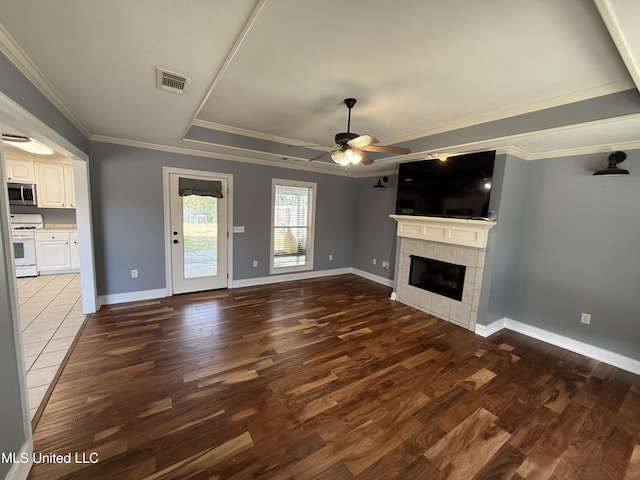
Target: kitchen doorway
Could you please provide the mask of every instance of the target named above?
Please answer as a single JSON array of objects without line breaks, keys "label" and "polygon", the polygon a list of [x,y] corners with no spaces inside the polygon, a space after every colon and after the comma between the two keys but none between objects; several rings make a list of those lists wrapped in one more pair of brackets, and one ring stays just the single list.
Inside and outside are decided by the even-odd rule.
[{"label": "kitchen doorway", "polygon": [[181,170],[177,171],[165,167],[165,214],[167,261],[167,290],[169,295],[226,288],[230,285],[230,243],[231,207],[230,190],[231,176],[207,172]]}]

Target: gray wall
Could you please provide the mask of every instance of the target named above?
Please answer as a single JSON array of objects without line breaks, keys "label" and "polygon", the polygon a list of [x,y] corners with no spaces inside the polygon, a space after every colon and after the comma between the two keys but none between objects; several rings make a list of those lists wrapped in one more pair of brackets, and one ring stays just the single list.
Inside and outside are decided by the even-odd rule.
[{"label": "gray wall", "polygon": [[87,153],[89,147],[88,140],[31,82],[0,52],[0,91],[10,98],[57,132],[82,151]]},{"label": "gray wall", "polygon": [[[13,288],[14,276],[11,266],[10,232],[8,225],[8,202],[6,192],[0,195],[0,342],[0,397],[0,452],[19,452],[26,439],[23,421],[24,412],[22,404],[19,379],[23,372],[18,359],[17,348],[15,338],[15,326],[18,321],[18,313],[12,309],[17,305],[13,298],[16,292]],[[0,478],[4,478],[12,465],[0,462]],[[0,178],[4,178],[3,162],[0,162]]]},{"label": "gray wall", "polygon": [[[394,277],[396,254],[396,232],[397,222],[388,216],[395,213],[395,209],[398,175],[390,175],[384,189],[373,188],[377,183],[379,177],[362,178],[356,180],[356,189],[355,236],[353,247],[353,267],[390,280]],[[385,270],[382,266],[382,260],[390,262],[390,268]],[[376,266],[371,262],[375,257],[377,261]]]},{"label": "gray wall", "polygon": [[496,156],[495,168],[492,183],[490,209],[495,211],[497,216],[497,223],[489,232],[482,283],[482,293],[479,304],[478,313],[478,323],[485,325],[507,316],[506,306],[508,286],[514,281],[511,272],[512,263],[518,244],[518,236],[525,184],[527,162],[513,156],[501,154]]},{"label": "gray wall", "polygon": [[[640,359],[640,208],[640,150],[626,152],[629,158],[622,164],[632,175],[621,177],[593,177],[592,172],[605,166],[607,155],[602,154],[533,161],[526,163],[526,187],[521,192],[523,196],[519,223],[511,232],[516,235],[515,252],[509,260],[512,266],[512,277],[504,296],[507,317],[633,358]],[[579,322],[582,311],[592,314],[591,326],[584,325]]]},{"label": "gray wall", "polygon": [[[162,167],[165,166],[233,174],[233,209],[234,225],[243,225],[246,233],[234,234],[233,242],[234,256],[233,260],[235,280],[269,276],[269,256],[272,177],[317,182],[314,266],[315,271],[353,266],[353,239],[355,235],[354,219],[356,200],[355,179],[345,177],[163,152],[98,142],[90,142],[91,184],[98,294],[104,295],[165,288]],[[139,279],[130,279],[130,271],[133,267],[139,270]],[[258,260],[258,268],[252,268],[252,260]],[[333,255],[333,261],[328,260],[329,253]]]}]

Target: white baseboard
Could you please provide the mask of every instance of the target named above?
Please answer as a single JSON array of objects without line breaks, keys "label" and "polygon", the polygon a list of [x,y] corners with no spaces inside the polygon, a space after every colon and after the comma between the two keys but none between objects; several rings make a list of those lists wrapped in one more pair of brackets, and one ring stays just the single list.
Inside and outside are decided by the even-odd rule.
[{"label": "white baseboard", "polygon": [[476,323],[475,329],[475,333],[483,337],[487,337],[505,328],[505,318],[501,319],[493,322],[488,325],[482,325]]},{"label": "white baseboard", "polygon": [[[347,267],[335,269],[318,271],[312,271],[288,274],[276,275],[237,280],[233,281],[229,288],[238,288],[271,284],[283,282],[325,277],[327,276],[342,275],[352,273],[362,277],[386,286],[393,286],[393,280],[388,279],[357,269]],[[156,289],[154,290],[139,291],[104,295],[98,297],[98,305],[108,305],[163,298],[167,296],[167,289]]]},{"label": "white baseboard", "polygon": [[79,268],[77,269],[69,269],[51,270],[43,271],[45,272],[40,271],[38,275],[45,276],[50,275],[54,275],[71,274],[80,273],[80,269]]},{"label": "white baseboard", "polygon": [[559,347],[594,359],[627,371],[640,375],[640,361],[579,341],[530,325],[507,318],[503,318],[486,326],[480,325],[476,325],[476,333],[486,337],[504,328],[517,332]]},{"label": "white baseboard", "polygon": [[244,287],[264,285],[290,281],[301,280],[352,273],[352,268],[340,268],[336,269],[317,271],[312,271],[288,274],[273,275],[266,277],[258,277],[233,281],[231,288],[239,288]]},{"label": "white baseboard", "polygon": [[351,273],[383,285],[390,287],[394,287],[394,280],[385,278],[356,268],[352,268]]},{"label": "white baseboard", "polygon": [[17,455],[17,460],[12,466],[5,478],[5,480],[26,480],[33,465],[33,445],[31,441],[26,441],[23,445],[20,451]]},{"label": "white baseboard", "polygon": [[148,290],[105,295],[99,297],[97,302],[101,305],[107,305],[140,301],[162,298],[167,296],[167,289],[156,289],[154,290]]}]

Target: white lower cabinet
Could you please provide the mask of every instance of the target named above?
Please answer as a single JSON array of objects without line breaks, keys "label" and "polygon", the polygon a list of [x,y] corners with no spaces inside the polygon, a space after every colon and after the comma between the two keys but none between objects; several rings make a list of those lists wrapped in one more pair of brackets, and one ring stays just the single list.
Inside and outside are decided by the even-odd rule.
[{"label": "white lower cabinet", "polygon": [[62,273],[76,271],[79,267],[77,240],[77,232],[60,232],[49,231],[35,233],[37,266],[40,273]]},{"label": "white lower cabinet", "polygon": [[75,270],[80,268],[80,259],[78,241],[78,237],[77,232],[72,232],[74,233],[70,233],[70,248],[71,264],[71,268]]}]

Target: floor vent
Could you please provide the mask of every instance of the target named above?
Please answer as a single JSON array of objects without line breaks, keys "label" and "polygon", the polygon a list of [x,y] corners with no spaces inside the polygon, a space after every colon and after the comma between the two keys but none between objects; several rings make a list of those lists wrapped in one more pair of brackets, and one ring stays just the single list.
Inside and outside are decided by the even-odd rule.
[{"label": "floor vent", "polygon": [[157,88],[174,93],[184,95],[185,86],[190,82],[189,78],[183,75],[158,68],[157,69]]}]

